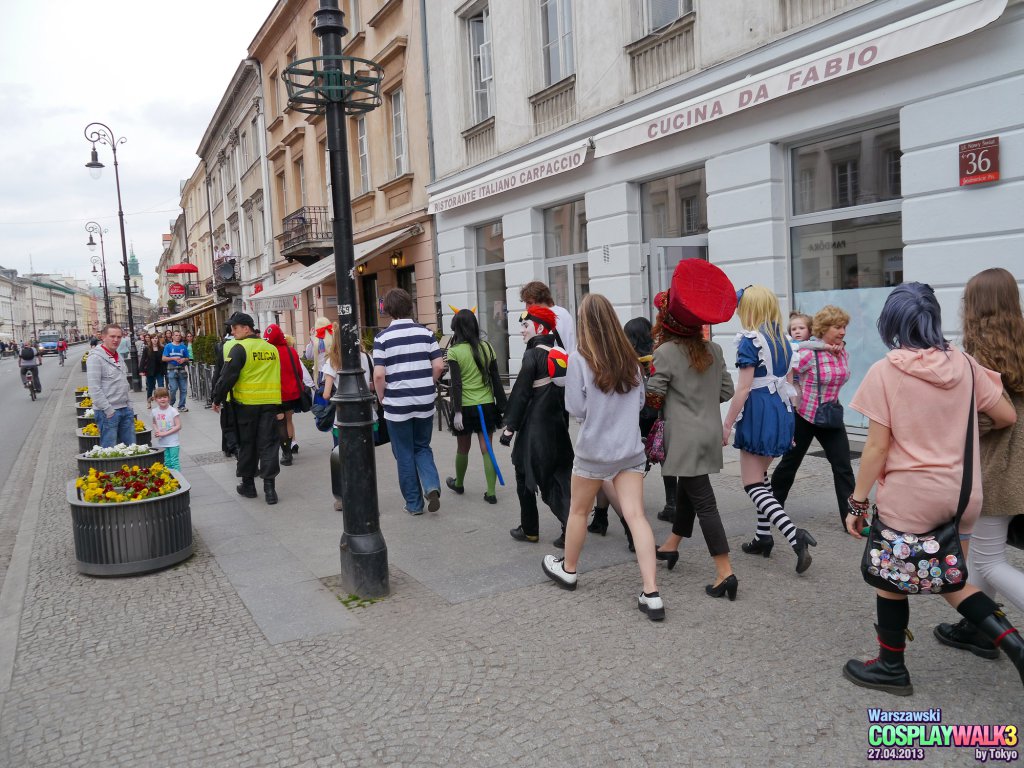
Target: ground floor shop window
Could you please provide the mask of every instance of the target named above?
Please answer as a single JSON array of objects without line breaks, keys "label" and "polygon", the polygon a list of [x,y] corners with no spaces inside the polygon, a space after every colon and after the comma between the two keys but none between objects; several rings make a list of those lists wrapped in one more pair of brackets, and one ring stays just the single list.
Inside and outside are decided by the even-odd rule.
[{"label": "ground floor shop window", "polygon": [[574,317],[583,298],[589,291],[589,263],[585,260],[548,267],[548,282],[555,304],[565,307]]},{"label": "ground floor shop window", "polygon": [[418,320],[417,303],[417,293],[415,267],[406,267],[396,271],[397,286],[407,292],[411,296],[413,309],[412,320]]},{"label": "ground floor shop window", "polygon": [[643,239],[646,243],[655,238],[673,238],[707,232],[707,197],[704,168],[699,168],[644,182],[640,186]]},{"label": "ground floor shop window", "polygon": [[501,222],[495,221],[476,228],[476,298],[477,316],[482,335],[494,348],[500,373],[504,376],[508,376],[509,350],[508,313],[505,276],[503,230]]},{"label": "ground floor shop window", "polygon": [[360,284],[363,307],[363,313],[364,325],[369,328],[374,328],[379,325],[378,308],[378,301],[377,278],[377,274],[369,274],[360,277]]}]

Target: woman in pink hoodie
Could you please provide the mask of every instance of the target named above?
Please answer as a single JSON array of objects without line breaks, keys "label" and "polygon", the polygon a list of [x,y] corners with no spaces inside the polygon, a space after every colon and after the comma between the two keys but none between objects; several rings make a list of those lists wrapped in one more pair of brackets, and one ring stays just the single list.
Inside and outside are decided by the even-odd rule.
[{"label": "woman in pink hoodie", "polygon": [[[892,350],[869,370],[850,405],[871,420],[853,495],[849,499],[848,533],[861,539],[862,517],[869,507],[868,494],[877,481],[876,514],[885,526],[907,534],[924,534],[954,519],[964,473],[964,446],[971,408],[988,415],[997,429],[1016,423],[1016,412],[1005,398],[999,374],[980,366],[972,357],[952,347],[943,337],[939,304],[930,286],[915,282],[897,286],[887,299],[877,324],[883,342]],[[903,657],[910,611],[906,592],[894,593],[878,589],[876,601],[879,657],[867,662],[852,659],[844,666],[843,675],[856,685],[905,696],[914,692]],[[968,583],[958,591],[941,591],[943,598],[1011,657],[1024,683],[1024,641],[994,601],[976,587]],[[973,432],[972,493],[958,527],[964,551],[982,505],[977,424]]]},{"label": "woman in pink hoodie", "polygon": [[281,465],[290,466],[293,462],[293,447],[294,430],[292,415],[298,406],[300,394],[304,385],[301,372],[303,367],[296,351],[289,346],[285,334],[277,324],[270,324],[264,329],[263,338],[278,349],[281,372],[281,396],[282,402],[280,412],[277,417],[278,421],[278,433],[282,452]]}]

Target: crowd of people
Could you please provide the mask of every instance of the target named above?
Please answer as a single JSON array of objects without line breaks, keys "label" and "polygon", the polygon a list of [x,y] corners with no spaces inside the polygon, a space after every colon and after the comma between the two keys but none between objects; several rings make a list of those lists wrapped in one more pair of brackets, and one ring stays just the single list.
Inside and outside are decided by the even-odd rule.
[{"label": "crowd of people", "polygon": [[[607,535],[609,507],[619,517],[641,573],[636,605],[650,620],[664,620],[667,608],[657,582],[657,563],[676,566],[680,546],[698,522],[715,571],[704,592],[711,597],[737,599],[740,580],[710,478],[723,469],[725,445],[738,449],[741,487],[750,500],[753,536],[740,547],[744,554],[770,558],[778,531],[794,554],[796,574],[807,573],[817,539],[793,520],[785,508],[811,441],[818,441],[831,467],[840,528],[858,539],[878,526],[888,543],[865,551],[865,579],[884,570],[898,588],[876,588],[879,657],[869,661],[849,660],[842,674],[857,685],[906,696],[913,690],[904,660],[911,594],[940,593],[963,618],[934,629],[939,642],[989,659],[1005,650],[1024,679],[1024,642],[994,598],[999,594],[1024,611],[1024,573],[1008,564],[1005,551],[1010,522],[1024,511],[1018,479],[1024,467],[1024,322],[1016,279],[1004,269],[987,269],[968,282],[964,293],[962,350],[944,339],[939,305],[930,286],[910,282],[893,289],[876,324],[889,353],[869,369],[849,404],[870,423],[858,473],[854,475],[840,394],[852,375],[845,339],[851,316],[838,306],[824,306],[812,316],[794,311],[786,325],[775,293],[756,284],[737,291],[722,270],[700,259],[680,262],[668,290],[655,298],[656,321],[636,317],[623,326],[607,297],[588,293],[574,317],[555,303],[543,282],[524,285],[520,331],[525,348],[512,390],[506,394],[495,355],[471,309],[455,309],[450,343],[442,350],[434,333],[413,320],[412,296],[397,288],[382,298],[390,323],[361,355],[362,381],[374,398],[375,429],[388,437],[407,514],[439,511],[442,487],[431,446],[439,379],[446,376],[448,426],[456,441],[454,472],[443,483],[452,494],[465,495],[474,441],[481,458],[485,504],[497,504],[498,445],[510,446],[520,518],[510,537],[526,544],[539,542],[538,495],[559,522],[561,533],[553,544],[565,552],[542,556],[542,569],[559,587],[576,590],[586,534]],[[259,476],[267,504],[279,502],[275,479],[298,451],[292,414],[330,403],[342,375],[341,328],[319,317],[302,354],[276,324],[258,332],[250,315],[234,313],[218,351],[211,402],[221,417],[224,451],[237,457],[238,494],[255,499]],[[153,409],[154,436],[177,447],[188,380],[173,382],[192,357],[188,339],[175,332],[170,339],[143,338],[142,360]],[[90,390],[102,439],[129,442],[130,409],[120,327],[108,326],[88,364]],[[936,578],[936,562],[925,557],[904,571],[891,564],[901,548],[930,554],[930,531],[954,520],[966,562]],[[660,516],[672,521],[672,531],[659,545],[643,510],[644,477],[659,463],[667,497]],[[708,328],[735,318],[740,326],[734,361],[709,337]],[[327,409],[323,428],[333,427],[333,412]]]}]

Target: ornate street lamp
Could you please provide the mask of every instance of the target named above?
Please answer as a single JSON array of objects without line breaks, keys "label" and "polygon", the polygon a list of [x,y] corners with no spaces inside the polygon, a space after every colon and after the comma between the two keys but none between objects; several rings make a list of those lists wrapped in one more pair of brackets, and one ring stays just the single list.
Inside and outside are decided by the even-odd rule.
[{"label": "ornate street lamp", "polygon": [[294,61],[283,73],[291,109],[310,114],[325,115],[333,207],[333,239],[338,308],[342,362],[333,399],[339,434],[338,454],[332,454],[332,479],[339,478],[343,513],[343,531],[340,542],[341,580],[346,591],[366,597],[385,596],[389,591],[387,548],[380,529],[374,449],[372,434],[372,398],[363,376],[355,302],[354,257],[345,116],[369,112],[382,104],[379,90],[384,70],[375,62],[341,55],[341,38],[347,33],[337,0],[321,0],[315,13],[314,32],[321,39],[323,56]]},{"label": "ornate street lamp", "polygon": [[92,145],[90,160],[86,165],[94,179],[99,179],[104,165],[99,161],[96,143],[106,144],[111,147],[114,160],[115,179],[118,203],[118,213],[122,252],[122,264],[124,272],[125,293],[127,305],[128,327],[130,342],[130,354],[131,364],[129,372],[133,390],[139,393],[142,389],[133,315],[131,287],[121,194],[117,156],[117,147],[127,141],[125,137],[115,137],[112,130],[104,123],[94,122],[87,125],[84,130],[85,137]]},{"label": "ornate street lamp", "polygon": [[107,275],[105,263],[105,252],[103,235],[110,230],[102,228],[97,222],[91,221],[86,224],[85,228],[89,235],[87,246],[91,252],[95,252],[96,244],[93,238],[93,234],[98,234],[100,241],[100,255],[90,257],[93,266],[92,273],[96,275],[98,264],[101,268],[101,274],[106,321],[107,325],[112,322],[111,308],[108,287]]}]

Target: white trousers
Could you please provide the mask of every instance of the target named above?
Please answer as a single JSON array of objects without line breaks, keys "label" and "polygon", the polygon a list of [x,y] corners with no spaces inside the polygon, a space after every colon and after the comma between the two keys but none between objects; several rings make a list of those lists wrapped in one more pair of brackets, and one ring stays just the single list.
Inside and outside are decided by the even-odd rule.
[{"label": "white trousers", "polygon": [[1010,565],[1006,557],[1006,541],[1008,528],[1012,517],[1006,516],[991,517],[982,515],[976,522],[971,536],[968,553],[968,583],[976,586],[994,599],[998,593],[1015,605],[1019,610],[1024,611],[1024,572]]}]

